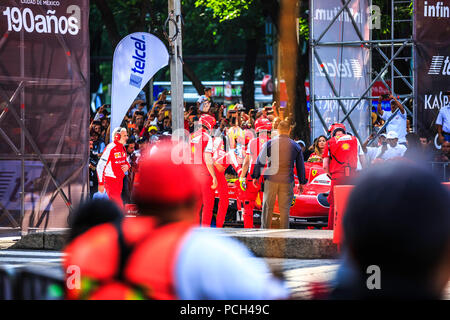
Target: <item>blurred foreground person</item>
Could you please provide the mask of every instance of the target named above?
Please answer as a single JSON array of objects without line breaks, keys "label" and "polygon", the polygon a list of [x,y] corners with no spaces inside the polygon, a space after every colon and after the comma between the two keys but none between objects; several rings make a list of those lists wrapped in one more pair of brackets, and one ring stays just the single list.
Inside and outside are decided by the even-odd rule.
[{"label": "blurred foreground person", "polygon": [[68,222],[70,229],[68,241],[71,241],[93,227],[102,224],[121,220],[123,218],[123,214],[120,208],[113,201],[106,199],[96,199],[85,202],[79,205],[75,211],[69,215]]},{"label": "blurred foreground person", "polygon": [[443,291],[450,278],[450,203],[449,192],[431,173],[416,165],[403,162],[389,165],[376,166],[360,178],[351,194],[343,222],[344,244],[347,256],[340,274],[345,276],[338,278],[338,285],[330,297],[338,299],[438,299],[442,297]]},{"label": "blurred foreground person", "polygon": [[271,275],[267,266],[262,262],[256,261],[248,249],[237,241],[223,236],[216,229],[195,228],[196,223],[195,218],[201,199],[200,189],[192,167],[187,164],[174,164],[172,154],[177,154],[171,146],[161,144],[156,148],[144,152],[140,161],[139,180],[136,184],[133,193],[133,198],[139,209],[140,216],[133,218],[124,218],[118,222],[102,224],[90,229],[74,239],[66,249],[67,256],[65,267],[75,265],[79,267],[81,272],[81,288],[68,289],[67,295],[69,299],[220,299],[226,300],[240,299],[281,299],[289,297],[289,293],[283,282]]}]

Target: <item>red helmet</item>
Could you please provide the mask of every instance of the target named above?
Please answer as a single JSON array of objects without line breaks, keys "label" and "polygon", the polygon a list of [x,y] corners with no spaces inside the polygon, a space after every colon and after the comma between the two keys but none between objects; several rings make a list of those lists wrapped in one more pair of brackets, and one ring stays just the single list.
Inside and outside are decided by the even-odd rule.
[{"label": "red helmet", "polygon": [[199,198],[199,191],[198,181],[191,165],[177,159],[179,151],[184,151],[182,144],[162,143],[155,147],[144,150],[139,162],[138,181],[135,181],[133,191],[133,199],[139,207],[140,204],[147,206],[155,205],[155,207],[161,206],[165,207],[178,205],[188,203]]},{"label": "red helmet", "polygon": [[212,130],[214,127],[216,123],[216,119],[212,116],[208,114],[203,114],[199,119],[200,124],[204,125],[205,126],[210,130]]},{"label": "red helmet", "polygon": [[255,127],[256,133],[260,133],[259,132],[264,130],[271,131],[272,129],[272,123],[266,118],[258,118],[255,123]]},{"label": "red helmet", "polygon": [[331,137],[333,137],[335,134],[337,130],[343,130],[345,134],[347,131],[345,125],[341,123],[335,123],[330,126],[328,131]]}]

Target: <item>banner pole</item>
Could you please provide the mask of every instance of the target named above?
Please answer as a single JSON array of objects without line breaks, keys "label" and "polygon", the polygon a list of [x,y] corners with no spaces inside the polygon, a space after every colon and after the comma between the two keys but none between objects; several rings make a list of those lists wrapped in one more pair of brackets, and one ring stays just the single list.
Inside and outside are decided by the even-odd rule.
[{"label": "banner pole", "polygon": [[171,50],[170,63],[171,94],[172,116],[172,126],[174,138],[179,139],[183,136],[181,133],[184,128],[184,103],[183,80],[182,51],[182,35],[181,12],[181,7],[180,0],[168,0],[168,15],[172,17],[176,23],[169,23],[169,34]]}]

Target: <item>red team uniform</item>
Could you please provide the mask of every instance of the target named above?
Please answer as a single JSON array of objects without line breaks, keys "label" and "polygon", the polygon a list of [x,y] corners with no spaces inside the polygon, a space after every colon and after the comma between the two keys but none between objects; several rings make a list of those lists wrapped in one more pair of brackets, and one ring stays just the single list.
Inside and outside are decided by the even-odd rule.
[{"label": "red team uniform", "polygon": [[219,202],[216,219],[216,227],[222,228],[224,223],[229,204],[228,184],[225,175],[225,171],[229,164],[228,158],[228,153],[224,151],[223,142],[221,142],[219,146],[214,150],[214,158],[215,173],[217,178],[218,184],[217,190],[219,197]]},{"label": "red team uniform", "polygon": [[[213,181],[212,177],[209,172],[205,160],[205,153],[210,153],[213,157],[213,141],[208,131],[202,127],[202,128],[193,133],[190,138],[191,158],[191,162],[195,167],[201,183],[202,199],[202,205],[203,203],[202,211],[201,226],[210,226],[213,212],[215,195],[215,190],[211,188]],[[202,115],[199,120],[202,125],[207,127],[210,130],[212,130],[216,121],[212,116],[206,115]]]},{"label": "red team uniform", "polygon": [[358,162],[358,141],[355,137],[345,133],[344,135],[330,138],[325,146],[323,154],[324,158],[329,157],[329,168],[331,175],[331,185],[328,200],[330,206],[329,210],[328,229],[333,229],[334,223],[334,194],[333,190],[335,185],[342,185],[348,182],[349,178],[355,174]]},{"label": "red team uniform", "polygon": [[129,169],[131,167],[127,160],[127,154],[123,145],[116,139],[106,147],[97,166],[97,170],[99,185],[104,185],[108,198],[113,201],[123,208],[123,202],[121,196],[125,174],[122,170],[121,165],[127,165]]},{"label": "red team uniform", "polygon": [[[251,176],[253,172],[256,161],[259,154],[263,146],[269,139],[267,134],[263,135],[259,134],[257,138],[251,139],[247,146],[246,154],[251,157],[251,161],[249,169],[247,173],[246,180],[246,189],[243,193],[244,207],[244,211],[243,215],[244,221],[244,228],[253,228],[253,210],[255,206],[255,202],[259,191],[260,193],[261,188],[262,176],[257,184],[257,188],[254,187]],[[272,125],[268,119],[261,118],[256,121],[255,125],[255,129],[257,134],[264,130],[267,132],[272,129]]]}]

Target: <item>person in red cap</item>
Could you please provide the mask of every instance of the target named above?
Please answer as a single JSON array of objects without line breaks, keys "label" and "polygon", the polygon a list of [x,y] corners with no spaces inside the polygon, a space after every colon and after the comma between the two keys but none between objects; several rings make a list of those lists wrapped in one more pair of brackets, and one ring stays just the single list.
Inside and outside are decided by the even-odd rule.
[{"label": "person in red cap", "polygon": [[359,146],[358,141],[354,136],[347,134],[345,125],[341,123],[337,123],[330,126],[329,131],[331,137],[326,144],[323,153],[323,168],[330,178],[331,182],[330,191],[327,199],[330,205],[328,223],[327,229],[331,231],[334,227],[334,186],[338,185],[342,185],[349,182],[350,178],[355,175],[358,163],[358,150]]},{"label": "person in red cap", "polygon": [[213,141],[211,135],[210,135],[216,123],[216,121],[214,117],[208,114],[204,114],[199,118],[200,128],[190,136],[191,158],[191,162],[194,166],[201,180],[202,200],[203,205],[202,209],[201,224],[203,226],[210,226],[212,219],[215,195],[215,190],[219,184],[215,173],[213,157]]},{"label": "person in red cap", "polygon": [[[161,144],[156,148],[143,152],[139,169],[141,178],[134,186],[133,199],[139,210],[139,216],[134,218],[122,217],[113,221],[96,225],[76,236],[65,249],[66,258],[64,263],[65,267],[75,266],[79,267],[81,280],[78,286],[69,282],[66,291],[68,299],[115,299],[153,299],[158,300],[185,299],[192,300],[215,299],[226,300],[281,299],[288,298],[290,293],[284,282],[273,276],[265,263],[254,259],[250,251],[237,240],[222,235],[218,230],[206,228],[197,228],[195,219],[201,196],[197,174],[191,165],[174,161],[174,146]],[[165,179],[166,172],[177,179]]]},{"label": "person in red cap", "polygon": [[131,167],[127,160],[127,154],[124,146],[128,139],[128,134],[125,128],[118,127],[113,130],[113,137],[114,141],[109,144],[105,149],[97,165],[97,172],[99,184],[98,189],[100,193],[104,193],[105,189],[110,200],[115,201],[122,209],[123,205],[123,201],[121,196],[123,185],[123,181],[126,173]]},{"label": "person in red cap", "polygon": [[255,129],[257,137],[251,140],[250,141],[247,148],[246,155],[239,178],[240,186],[243,191],[244,197],[242,200],[244,201],[244,211],[243,215],[244,221],[244,228],[253,228],[253,210],[255,206],[255,201],[261,188],[262,176],[259,180],[256,187],[253,185],[251,174],[253,173],[257,158],[262,149],[262,147],[270,138],[272,127],[272,123],[266,118],[259,118],[255,123]]}]

